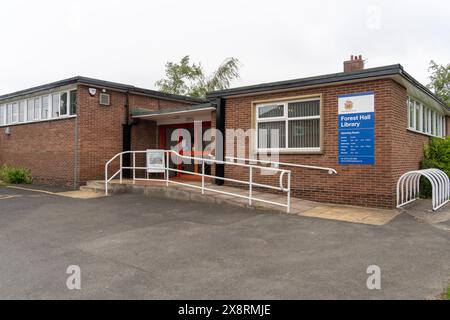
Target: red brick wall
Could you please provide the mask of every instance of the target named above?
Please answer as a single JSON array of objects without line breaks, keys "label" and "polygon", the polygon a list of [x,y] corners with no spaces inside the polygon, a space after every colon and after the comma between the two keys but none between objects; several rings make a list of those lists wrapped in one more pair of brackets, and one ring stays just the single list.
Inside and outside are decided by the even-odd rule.
[{"label": "red brick wall", "polygon": [[6,164],[7,165],[23,167],[29,169],[34,178],[34,182],[38,184],[57,185],[69,187],[73,187],[74,179],[74,173],[75,141],[74,137],[75,125],[75,118],[69,118],[35,123],[11,125],[11,135],[7,136],[4,132],[4,126],[0,130],[0,165]]},{"label": "red brick wall", "polygon": [[[125,112],[126,94],[120,92],[108,91],[111,95],[111,105],[107,107],[99,105],[99,94],[92,98],[88,92],[88,87],[79,86],[79,113],[80,133],[79,137],[80,149],[80,182],[82,184],[89,180],[98,179],[103,179],[104,175],[104,164],[115,155],[123,150],[122,131],[122,126],[125,122]],[[157,147],[158,143],[158,134],[155,122],[140,119],[131,127],[131,150],[143,150]],[[190,104],[188,103],[161,99],[133,94],[129,94],[129,103],[130,109],[137,108],[146,108],[150,110],[156,110],[164,108],[173,108]],[[142,163],[144,158],[138,155],[137,164]],[[110,172],[115,172],[117,167],[112,165]]]},{"label": "red brick wall", "polygon": [[406,129],[408,125],[407,112],[405,111],[407,107],[406,103],[407,95],[404,89],[396,83],[392,88],[391,100],[392,104],[393,117],[396,121],[392,128],[392,138],[391,155],[392,159],[391,180],[389,184],[392,196],[393,196],[395,200],[396,192],[395,188],[398,178],[407,171],[415,170],[420,168],[420,163],[423,158],[423,153],[424,145],[429,141],[429,137],[425,135],[411,131]]},{"label": "red brick wall", "polygon": [[[125,94],[118,92],[108,90],[107,92],[111,95],[111,106],[103,106],[99,104],[99,89],[94,97],[90,96],[88,90],[87,86],[80,85],[78,88],[78,122],[79,126],[78,135],[79,161],[78,160],[79,172],[79,182],[82,184],[89,180],[104,178],[104,167],[106,162],[116,154],[122,151],[122,127],[125,117]],[[114,166],[111,171],[116,171]]]},{"label": "red brick wall", "polygon": [[[102,88],[97,88],[97,94],[93,97],[89,95],[87,86],[79,85],[77,95],[78,102],[77,111],[77,117],[27,124],[11,125],[11,136],[4,135],[3,129],[0,133],[0,165],[5,164],[24,167],[30,170],[36,183],[40,184],[64,186],[73,188],[83,184],[89,180],[104,178],[104,164],[115,155],[123,150],[123,132],[122,126],[125,121],[125,107],[126,97],[125,93],[107,90],[111,97],[111,106],[103,106],[99,105],[99,93]],[[132,128],[132,149],[156,148],[158,139],[156,125],[153,121],[141,121]],[[190,103],[172,101],[130,94],[129,101],[130,108],[139,107],[153,110],[186,105]],[[117,171],[117,163],[112,165],[110,173]]]},{"label": "red brick wall", "polygon": [[[292,168],[292,187],[293,195],[303,198],[327,202],[382,207],[392,207],[395,202],[395,181],[400,173],[407,170],[418,168],[423,143],[428,139],[424,136],[407,132],[406,90],[391,80],[374,80],[360,83],[286,92],[282,93],[260,94],[252,96],[230,98],[226,100],[226,128],[242,129],[246,130],[251,127],[251,113],[252,101],[289,97],[313,94],[322,94],[324,130],[324,148],[322,154],[280,154],[280,161],[284,162],[322,166],[335,168],[338,172],[338,176],[331,176],[324,172],[312,170]],[[338,99],[337,95],[361,92],[375,91],[375,120],[376,124],[375,133],[376,137],[375,148],[375,165],[338,165]],[[247,175],[246,169],[233,166],[226,166],[225,173],[227,177],[246,179]],[[255,180],[267,183],[278,183],[270,176],[258,176]],[[248,140],[245,149],[249,150]]]}]

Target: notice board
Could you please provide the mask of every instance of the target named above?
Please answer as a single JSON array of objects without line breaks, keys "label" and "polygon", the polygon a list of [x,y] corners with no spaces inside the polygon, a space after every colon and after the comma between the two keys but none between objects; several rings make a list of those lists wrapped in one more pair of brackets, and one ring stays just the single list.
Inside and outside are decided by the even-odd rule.
[{"label": "notice board", "polygon": [[343,165],[375,165],[375,96],[374,92],[362,92],[352,94],[338,95],[338,164]]},{"label": "notice board", "polygon": [[146,165],[147,171],[149,173],[161,173],[165,172],[165,154],[164,150],[152,149],[151,149],[146,150],[147,167]]}]

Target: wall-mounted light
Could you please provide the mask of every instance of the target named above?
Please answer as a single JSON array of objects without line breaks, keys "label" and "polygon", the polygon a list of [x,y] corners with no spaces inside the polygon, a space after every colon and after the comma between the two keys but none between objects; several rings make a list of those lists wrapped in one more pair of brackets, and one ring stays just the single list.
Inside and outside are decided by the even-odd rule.
[{"label": "wall-mounted light", "polygon": [[10,127],[6,127],[5,129],[5,133],[6,135],[10,135],[11,133],[11,128]]}]

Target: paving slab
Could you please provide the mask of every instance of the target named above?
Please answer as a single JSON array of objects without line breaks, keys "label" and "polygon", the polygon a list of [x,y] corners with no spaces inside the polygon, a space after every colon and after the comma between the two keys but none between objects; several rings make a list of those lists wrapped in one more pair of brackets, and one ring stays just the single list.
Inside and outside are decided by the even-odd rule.
[{"label": "paving slab", "polygon": [[387,210],[359,207],[336,205],[321,205],[301,212],[300,215],[304,216],[327,219],[349,222],[376,225],[383,225],[388,223],[393,220],[396,216],[400,214],[400,210]]}]

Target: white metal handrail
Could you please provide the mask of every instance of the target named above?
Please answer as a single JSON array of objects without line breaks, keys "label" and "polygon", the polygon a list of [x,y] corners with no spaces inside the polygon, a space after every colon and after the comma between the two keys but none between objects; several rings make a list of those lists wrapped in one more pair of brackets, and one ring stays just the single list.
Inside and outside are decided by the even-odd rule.
[{"label": "white metal handrail", "polygon": [[420,191],[420,177],[424,177],[428,179],[432,186],[432,201],[433,211],[436,211],[450,201],[450,180],[446,173],[438,169],[424,169],[422,170],[409,171],[402,175],[397,182],[397,208],[401,207],[418,199]]},{"label": "white metal handrail", "polygon": [[[201,189],[203,195],[207,191],[248,199],[250,206],[253,201],[257,201],[285,207],[287,212],[290,213],[291,193],[291,171],[289,170],[242,163],[237,163],[207,158],[193,157],[180,154],[173,150],[163,150],[165,156],[164,179],[152,179],[136,178],[136,170],[148,170],[152,167],[136,167],[136,154],[144,154],[148,151],[126,151],[117,154],[105,164],[105,193],[107,196],[109,192],[108,187],[110,182],[119,174],[120,184],[123,180],[123,169],[133,170],[133,184],[137,180],[148,180],[165,181],[167,186],[171,183]],[[245,181],[236,179],[221,177],[205,174],[205,163],[214,163],[231,165],[249,168],[249,180]],[[212,178],[241,184],[248,185],[249,191],[248,196],[240,194],[209,188],[205,186],[205,178]],[[169,157],[170,153],[180,158],[193,160],[201,163],[202,169],[202,173],[198,173],[169,167]],[[271,170],[280,173],[279,186],[270,185],[254,182],[253,177],[254,169],[263,170]],[[286,203],[281,203],[255,197],[253,194],[253,187],[258,187],[280,191],[286,193]],[[184,173],[192,175],[201,176],[201,186],[170,180],[169,171]],[[108,175],[108,170],[111,163],[119,157],[119,170],[110,177]],[[132,166],[123,166],[123,155],[131,154],[133,158]],[[287,186],[284,188],[283,177],[287,174]]]},{"label": "white metal handrail", "polygon": [[256,159],[252,159],[233,157],[227,156],[224,158],[231,160],[241,161],[256,162],[263,164],[267,164],[279,166],[285,166],[303,168],[309,169],[318,170],[328,171],[329,174],[337,174],[336,170],[332,168],[315,166],[290,163],[279,162],[264,160]]}]

